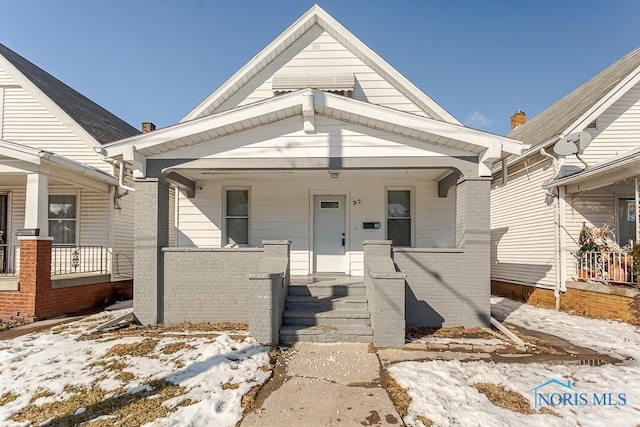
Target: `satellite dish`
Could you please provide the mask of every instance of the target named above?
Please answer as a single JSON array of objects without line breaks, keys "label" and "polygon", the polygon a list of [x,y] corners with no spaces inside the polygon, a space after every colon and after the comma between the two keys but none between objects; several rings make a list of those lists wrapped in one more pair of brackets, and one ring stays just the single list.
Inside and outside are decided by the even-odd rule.
[{"label": "satellite dish", "polygon": [[559,140],[554,147],[554,152],[559,155],[566,156],[577,154],[577,155],[582,154],[590,143],[592,138],[591,134],[583,131],[570,134]]}]

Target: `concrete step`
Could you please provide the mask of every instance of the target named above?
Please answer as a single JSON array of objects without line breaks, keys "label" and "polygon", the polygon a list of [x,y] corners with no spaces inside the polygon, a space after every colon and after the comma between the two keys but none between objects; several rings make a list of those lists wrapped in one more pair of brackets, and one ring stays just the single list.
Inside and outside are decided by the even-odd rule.
[{"label": "concrete step", "polygon": [[370,315],[368,310],[357,310],[342,309],[338,310],[320,311],[286,310],[283,313],[283,325],[329,326],[346,325],[359,325],[366,326],[370,325]]},{"label": "concrete step", "polygon": [[310,284],[291,284],[288,289],[288,296],[303,296],[326,297],[335,296],[333,297],[352,296],[366,296],[366,289],[364,283],[354,283],[342,284],[330,281]]},{"label": "concrete step", "polygon": [[335,326],[314,326],[290,325],[284,325],[280,331],[280,342],[283,344],[294,344],[298,342],[332,343],[337,342],[348,342],[369,343],[373,341],[373,332],[370,326],[341,325]]},{"label": "concrete step", "polygon": [[286,309],[291,310],[324,311],[335,309],[345,309],[366,310],[368,309],[368,305],[366,297],[356,296],[332,297],[297,296],[295,295],[286,297]]}]

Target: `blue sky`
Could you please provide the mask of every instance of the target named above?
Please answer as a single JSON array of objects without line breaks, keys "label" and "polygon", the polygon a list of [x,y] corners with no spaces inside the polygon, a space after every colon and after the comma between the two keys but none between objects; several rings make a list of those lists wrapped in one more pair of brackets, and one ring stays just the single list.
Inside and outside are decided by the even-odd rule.
[{"label": "blue sky", "polygon": [[[524,110],[530,118],[589,79],[640,44],[640,0],[525,1],[444,1],[318,1],[325,10],[453,115],[469,126],[501,134],[508,134],[510,116],[518,109]],[[153,121],[160,128],[178,121],[309,8],[314,1],[263,1],[69,0],[0,0],[0,42],[12,49],[138,128],[141,121]]]}]

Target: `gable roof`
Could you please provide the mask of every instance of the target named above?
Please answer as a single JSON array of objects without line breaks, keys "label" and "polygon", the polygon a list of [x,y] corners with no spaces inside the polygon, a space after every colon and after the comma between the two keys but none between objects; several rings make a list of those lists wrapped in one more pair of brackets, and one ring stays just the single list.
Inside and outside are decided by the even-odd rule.
[{"label": "gable roof", "polygon": [[237,72],[183,118],[181,122],[195,119],[214,113],[221,104],[239,90],[250,80],[297,40],[313,26],[318,25],[351,51],[364,62],[387,80],[397,89],[424,111],[435,119],[455,124],[461,123],[385,61],[326,12],[319,5],[314,5],[295,22],[247,63]]},{"label": "gable roof", "polygon": [[520,153],[522,144],[506,137],[396,110],[390,108],[313,89],[303,89],[298,91],[268,99],[230,110],[221,112],[115,142],[106,146],[109,158],[122,155],[127,147],[134,146],[138,153],[144,156],[151,156],[176,150],[183,147],[197,144],[295,116],[303,116],[304,97],[312,97],[312,109],[318,114],[401,135],[474,154],[478,154],[498,144],[500,148],[500,157]]},{"label": "gable roof", "polygon": [[75,122],[100,144],[104,144],[141,133],[138,130],[91,100],[5,46],[0,43],[0,61],[3,57],[7,61],[48,98],[59,107]]},{"label": "gable roof", "polygon": [[563,136],[567,133],[584,130],[575,128],[580,122],[587,121],[585,125],[594,120],[589,113],[598,103],[605,101],[614,101],[624,94],[625,90],[620,90],[629,82],[640,77],[640,46],[564,97],[537,115],[529,121],[510,132],[508,137],[533,146],[541,144],[559,135]]}]

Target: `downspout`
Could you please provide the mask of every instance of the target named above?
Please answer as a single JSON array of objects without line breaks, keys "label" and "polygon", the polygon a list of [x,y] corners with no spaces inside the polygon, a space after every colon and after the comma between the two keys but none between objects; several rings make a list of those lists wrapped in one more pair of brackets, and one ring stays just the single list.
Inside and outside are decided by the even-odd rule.
[{"label": "downspout", "polygon": [[118,184],[119,182],[119,187],[127,191],[135,192],[135,188],[130,186],[127,186],[124,182],[124,172],[126,167],[125,166],[124,162],[119,162],[119,179]]},{"label": "downspout", "polygon": [[507,185],[508,179],[508,171],[507,160],[508,159],[505,158],[501,159],[502,174],[502,178],[501,183],[491,187],[492,190],[501,188]]},{"label": "downspout", "polygon": [[[553,201],[554,217],[554,222],[556,226],[554,230],[554,249],[555,279],[554,293],[555,303],[555,308],[558,312],[560,310],[562,281],[561,274],[562,269],[560,245],[561,237],[560,206],[560,199],[559,195],[555,196]],[[553,170],[553,176],[550,181],[556,178],[558,173],[557,166],[557,159],[553,156],[547,153],[544,148],[540,148],[539,152],[543,156],[552,160]]]}]

